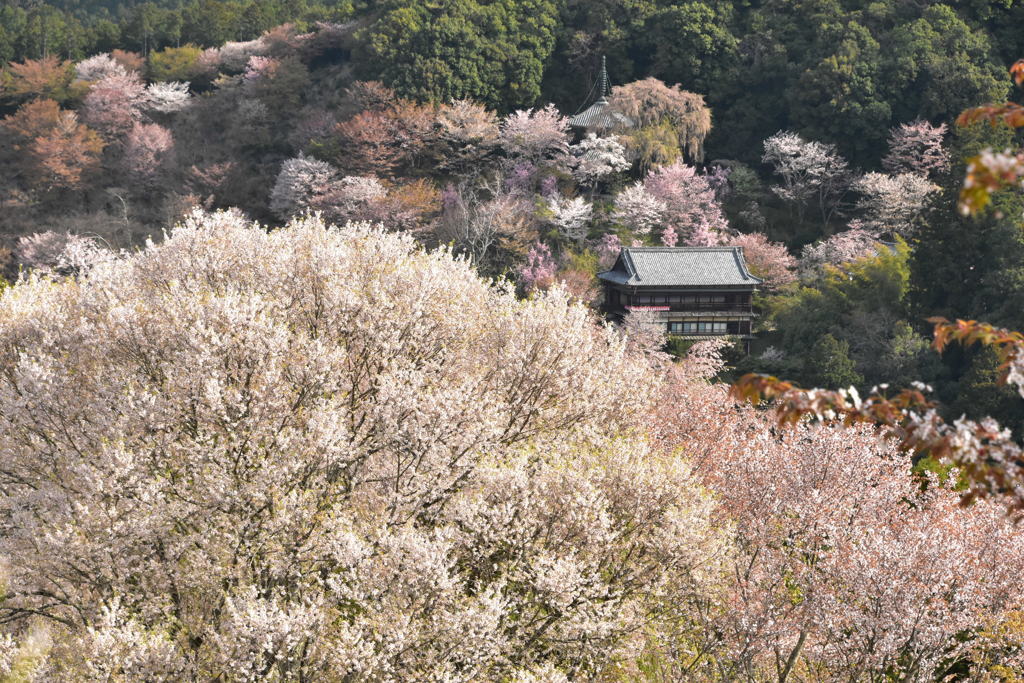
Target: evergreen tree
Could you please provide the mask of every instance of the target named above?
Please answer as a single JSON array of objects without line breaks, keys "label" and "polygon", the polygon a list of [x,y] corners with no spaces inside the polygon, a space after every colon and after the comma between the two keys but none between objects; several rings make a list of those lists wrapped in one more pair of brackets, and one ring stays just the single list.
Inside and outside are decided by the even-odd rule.
[{"label": "evergreen tree", "polygon": [[805,359],[805,374],[812,385],[835,389],[858,385],[863,382],[863,376],[856,371],[854,362],[849,355],[849,343],[845,341],[836,339],[832,334],[824,334],[814,345]]}]

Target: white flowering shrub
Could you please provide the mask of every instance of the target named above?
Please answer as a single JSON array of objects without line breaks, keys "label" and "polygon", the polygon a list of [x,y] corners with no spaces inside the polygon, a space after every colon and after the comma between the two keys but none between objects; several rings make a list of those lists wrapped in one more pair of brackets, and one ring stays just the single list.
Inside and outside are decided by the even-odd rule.
[{"label": "white flowering shrub", "polygon": [[111,57],[109,53],[101,53],[78,62],[75,66],[75,74],[77,79],[85,81],[98,81],[109,76],[118,76],[123,77],[127,75],[125,68]]},{"label": "white flowering shrub", "polygon": [[613,219],[639,234],[647,234],[664,220],[668,211],[666,203],[662,201],[647,191],[643,183],[637,182],[616,194],[614,204]]},{"label": "white flowering shrub", "polygon": [[912,232],[915,220],[926,207],[929,195],[938,191],[939,187],[923,176],[912,173],[903,173],[896,175],[890,175],[874,172],[870,172],[859,178],[853,184],[853,189],[861,195],[856,207],[862,211],[864,217],[860,224],[862,228],[876,235],[897,235],[907,236]]},{"label": "white flowering shrub", "polygon": [[269,207],[275,214],[286,219],[310,207],[314,199],[329,190],[336,178],[337,172],[329,163],[305,156],[301,152],[298,157],[286,160],[283,164],[271,193]]},{"label": "white flowering shrub", "polygon": [[37,272],[41,275],[65,275],[85,271],[94,263],[104,258],[105,252],[96,240],[72,233],[47,230],[20,238],[15,249],[15,256],[20,266]]},{"label": "white flowering shrub", "polygon": [[146,105],[149,110],[164,113],[171,113],[183,110],[190,105],[189,82],[168,81],[151,83],[146,89]]},{"label": "white flowering shrub", "polygon": [[572,147],[572,151],[576,159],[572,174],[581,184],[592,186],[604,178],[614,173],[628,170],[632,164],[626,159],[625,147],[618,141],[617,136],[598,137],[594,134],[591,134]]},{"label": "white flowering shrub", "polygon": [[547,199],[547,205],[551,215],[550,221],[564,238],[580,243],[586,238],[589,228],[589,224],[592,218],[593,208],[592,204],[582,197],[568,199],[557,195],[553,195]]},{"label": "white flowering shrub", "polygon": [[195,213],[163,241],[125,259],[101,262],[82,277],[56,282],[29,277],[0,296],[0,443],[4,483],[0,490],[0,556],[6,564],[0,630],[22,644],[32,624],[49,624],[55,642],[38,671],[53,680],[555,680],[591,678],[653,630],[680,629],[714,597],[728,543],[712,522],[713,504],[679,458],[654,452],[636,430],[656,383],[623,340],[556,289],[524,301],[481,280],[465,260],[420,250],[411,238],[356,224],[336,230],[308,217],[271,233],[230,213]]}]

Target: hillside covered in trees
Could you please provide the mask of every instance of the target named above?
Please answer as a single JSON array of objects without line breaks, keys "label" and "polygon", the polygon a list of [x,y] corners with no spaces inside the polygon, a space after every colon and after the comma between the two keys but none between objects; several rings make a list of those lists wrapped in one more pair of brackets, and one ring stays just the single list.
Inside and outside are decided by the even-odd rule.
[{"label": "hillside covered in trees", "polygon": [[[1011,129],[949,126],[966,106],[1005,99],[1013,87],[1005,69],[1019,50],[1011,27],[1024,12],[1017,3],[769,3],[479,2],[339,4],[208,2],[5,6],[0,56],[8,61],[0,91],[3,213],[0,217],[7,275],[63,249],[62,234],[97,236],[115,248],[132,247],[177,220],[189,207],[234,208],[271,225],[304,210],[320,210],[330,221],[371,220],[416,233],[425,245],[452,244],[488,275],[507,277],[529,290],[562,280],[587,302],[598,303],[594,272],[607,266],[621,244],[733,244],[743,246],[754,271],[768,279],[755,355],[733,363],[825,386],[932,383],[951,411],[998,415],[1019,430],[1024,410],[1014,395],[992,385],[997,365],[987,353],[948,354],[942,363],[927,349],[925,317],[935,315],[984,319],[1011,328],[1024,327],[1019,198],[1010,192],[983,216],[966,220],[953,210],[966,159],[987,146],[1002,148],[1014,143]],[[566,118],[594,100],[602,55],[609,60],[613,107],[637,125],[587,140]],[[865,261],[832,273],[826,268],[866,257]]]},{"label": "hillside covered in trees", "polygon": [[[561,0],[269,0],[7,2],[0,13],[0,683],[19,681],[764,681],[1010,681],[1024,679],[1024,451],[1024,335],[1024,280],[1024,107],[1006,102],[1024,79],[1024,2]],[[617,326],[603,321],[597,273],[611,268],[625,246],[739,247],[759,285],[753,343],[668,335],[637,310]],[[774,399],[774,412],[738,399]],[[592,104],[600,116],[572,120]]]}]

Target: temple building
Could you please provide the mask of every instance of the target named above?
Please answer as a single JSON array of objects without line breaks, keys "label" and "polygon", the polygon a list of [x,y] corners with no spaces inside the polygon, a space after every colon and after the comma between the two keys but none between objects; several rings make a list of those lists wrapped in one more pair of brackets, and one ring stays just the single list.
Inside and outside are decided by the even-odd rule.
[{"label": "temple building", "polygon": [[604,287],[604,311],[611,319],[620,320],[630,311],[652,311],[656,321],[670,335],[694,339],[724,336],[735,336],[747,342],[753,338],[752,325],[755,315],[752,305],[752,294],[762,281],[748,272],[741,247],[624,247],[610,270],[597,274]]},{"label": "temple building", "polygon": [[596,86],[597,98],[590,106],[570,118],[569,124],[580,138],[592,133],[599,137],[603,137],[616,129],[632,126],[632,122],[628,117],[611,109],[609,103],[610,86],[606,66],[606,60],[602,56],[602,64],[598,81]]}]

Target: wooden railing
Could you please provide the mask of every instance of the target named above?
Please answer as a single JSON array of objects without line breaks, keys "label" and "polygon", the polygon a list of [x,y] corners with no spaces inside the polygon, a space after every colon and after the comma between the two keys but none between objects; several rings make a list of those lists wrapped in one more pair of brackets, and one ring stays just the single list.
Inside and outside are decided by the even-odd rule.
[{"label": "wooden railing", "polygon": [[675,312],[699,312],[704,311],[730,313],[751,313],[753,309],[751,304],[729,303],[695,303],[646,304],[619,304],[623,309],[628,311],[641,310]]}]

